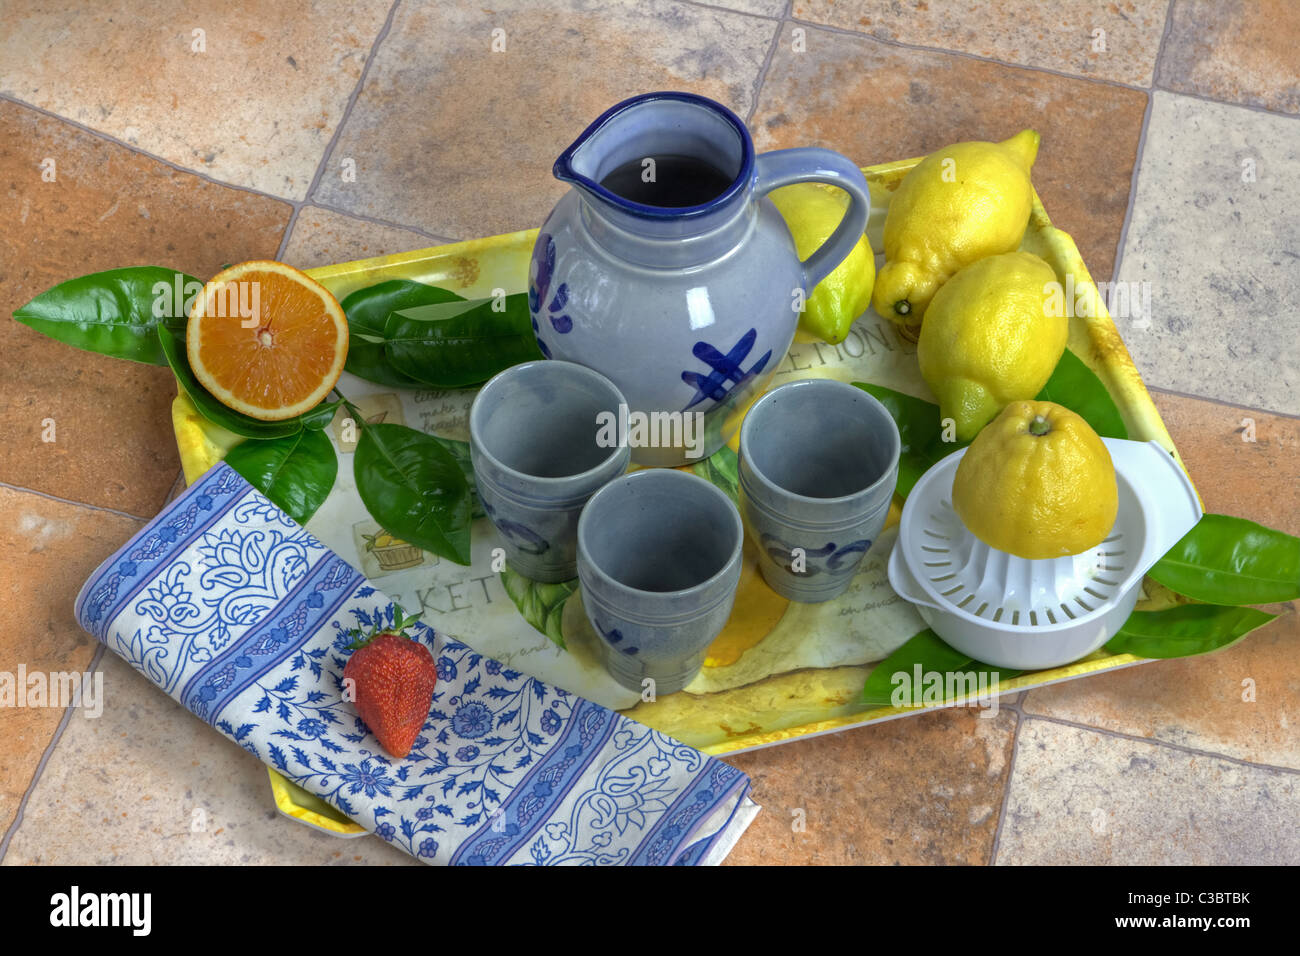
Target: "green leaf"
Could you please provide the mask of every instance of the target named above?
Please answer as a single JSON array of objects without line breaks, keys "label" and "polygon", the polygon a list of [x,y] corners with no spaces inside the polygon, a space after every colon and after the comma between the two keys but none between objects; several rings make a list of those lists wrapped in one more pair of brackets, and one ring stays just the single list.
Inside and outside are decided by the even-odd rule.
[{"label": "green leaf", "polygon": [[460,465],[437,439],[408,427],[394,424],[365,424],[354,454],[354,475],[359,494],[370,515],[389,533],[419,547],[463,565],[470,564],[471,492]]},{"label": "green leaf", "polygon": [[263,439],[278,438],[293,434],[302,428],[301,418],[273,422],[256,419],[226,407],[208,392],[196,378],[189,364],[183,335],[164,326],[158,326],[156,335],[173,373],[197,410],[208,420],[234,433],[248,438]]},{"label": "green leaf", "polygon": [[904,499],[927,469],[943,458],[964,447],[969,443],[943,441],[939,407],[932,403],[871,383],[855,382],[855,386],[864,390],[880,401],[898,425],[901,441],[899,475],[896,491]]},{"label": "green leaf", "polygon": [[1128,653],[1139,657],[1163,659],[1196,655],[1226,648],[1278,616],[1252,608],[1231,607],[1209,604],[1188,604],[1160,611],[1135,611],[1118,632],[1104,647],[1113,653]]},{"label": "green leaf", "polygon": [[486,513],[478,496],[469,443],[462,441],[434,435],[432,437],[444,447],[459,464],[470,487],[473,518],[485,517]]},{"label": "green leaf", "polygon": [[232,448],[225,456],[225,461],[269,499],[300,524],[305,524],[324,502],[334,484],[338,466],[336,453],[328,437],[321,430],[305,429],[288,436],[274,439],[250,439]]},{"label": "green leaf", "polygon": [[1081,416],[1102,437],[1125,439],[1129,437],[1119,410],[1099,377],[1080,359],[1067,349],[1063,354],[1047,383],[1036,397],[1037,401],[1050,401],[1068,408]]},{"label": "green leaf", "polygon": [[566,648],[561,626],[564,606],[568,599],[578,588],[579,583],[577,579],[559,583],[549,584],[534,581],[517,572],[508,563],[500,575],[505,590],[526,621],[562,649]]},{"label": "green leaf", "polygon": [[695,463],[691,469],[694,474],[709,481],[726,493],[734,503],[739,504],[738,474],[738,456],[729,446],[723,445],[717,452]]},{"label": "green leaf", "polygon": [[311,410],[302,414],[298,419],[303,428],[318,430],[325,429],[331,424],[342,401],[338,400],[331,402],[323,402]]},{"label": "green leaf", "polygon": [[394,279],[354,291],[339,303],[347,316],[349,327],[349,350],[345,367],[347,371],[367,380],[395,387],[416,388],[422,384],[399,371],[391,362],[384,346],[384,329],[389,316],[394,311],[419,306],[463,300],[461,296],[441,288],[403,279]]},{"label": "green leaf", "polygon": [[[154,265],[110,270],[68,280],[42,293],[14,312],[15,319],[54,339],[79,348],[118,358],[156,365],[168,364],[154,331],[160,324],[184,330],[186,322],[184,307],[185,286],[195,284],[202,289],[200,279]],[[176,281],[179,276],[182,286],[181,303],[173,303]],[[155,316],[155,302],[164,316]]]},{"label": "green leaf", "polygon": [[[947,702],[948,673],[958,673],[974,682],[965,685],[977,693],[982,674],[985,689],[992,691],[1000,680],[1008,680],[1022,673],[1018,670],[999,668],[977,662],[948,646],[929,628],[915,635],[877,665],[868,677],[863,693],[864,704],[877,707],[895,706],[893,699],[896,691],[912,698],[904,701],[903,706]],[[927,674],[945,674],[943,700],[925,700],[924,693]],[[919,665],[922,676],[921,684],[917,685],[915,668]],[[907,675],[907,682],[895,681],[895,675]],[[964,696],[969,702],[973,695],[955,694],[954,698]]]},{"label": "green leaf", "polygon": [[[874,384],[855,382],[856,386],[866,391],[882,403],[898,425],[902,442],[897,493],[905,499],[924,472],[943,458],[970,443],[943,441],[939,407],[932,403]],[[1128,438],[1127,432],[1117,408],[1100,379],[1073,353],[1066,349],[1049,381],[1035,399],[1059,404],[1079,414],[1103,437]]]},{"label": "green leaf", "polygon": [[1226,605],[1245,605],[1292,601],[1300,598],[1300,539],[1241,518],[1217,514],[1205,514],[1191,530],[1150,569],[1149,576],[1169,589],[1198,601]]},{"label": "green leaf", "polygon": [[543,358],[536,341],[525,293],[505,297],[503,311],[493,310],[494,298],[421,306],[396,310],[388,318],[384,333],[387,340],[385,349],[392,363],[400,372],[429,386],[440,388],[468,387],[482,383],[504,369],[523,362]]}]

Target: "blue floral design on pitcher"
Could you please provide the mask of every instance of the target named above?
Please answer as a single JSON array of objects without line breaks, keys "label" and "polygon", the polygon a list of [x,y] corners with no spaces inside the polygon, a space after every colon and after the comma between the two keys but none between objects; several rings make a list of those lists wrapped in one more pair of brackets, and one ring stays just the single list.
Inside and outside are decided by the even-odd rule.
[{"label": "blue floral design on pitcher", "polygon": [[[539,336],[540,328],[537,317],[541,312],[553,279],[556,253],[554,239],[548,234],[542,234],[535,246],[532,259],[528,299],[535,336]],[[573,320],[565,311],[569,297],[568,283],[560,282],[547,306],[548,318],[553,329],[560,334],[567,334],[573,329]],[[549,348],[538,338],[538,346],[547,358],[552,357]]]},{"label": "blue floral design on pitcher", "polygon": [[707,375],[687,370],[682,372],[682,381],[696,389],[696,393],[682,411],[688,410],[706,399],[710,399],[720,404],[764,369],[772,354],[770,349],[757,360],[747,371],[741,368],[753,348],[757,335],[756,328],[750,328],[725,356],[713,345],[703,341],[696,342],[692,350],[693,355],[708,365],[711,371]]}]

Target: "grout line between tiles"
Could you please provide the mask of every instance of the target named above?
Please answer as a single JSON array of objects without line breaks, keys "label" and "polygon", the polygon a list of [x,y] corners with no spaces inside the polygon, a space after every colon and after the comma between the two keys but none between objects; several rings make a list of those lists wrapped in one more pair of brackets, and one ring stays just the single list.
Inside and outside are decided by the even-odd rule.
[{"label": "grout line between tiles", "polygon": [[1137,743],[1169,749],[1191,756],[1218,760],[1249,768],[1269,771],[1294,776],[1300,776],[1300,768],[1292,768],[1252,761],[1212,751],[1189,747],[1155,738],[1139,736],[1066,719],[1031,712],[1027,713],[1021,712],[1026,721],[1037,720]]},{"label": "grout line between tiles", "polygon": [[[302,199],[296,199],[267,192],[258,188],[219,179],[203,171],[181,165],[162,156],[150,152],[109,133],[96,129],[76,120],[31,103],[11,94],[0,91],[0,100],[68,125],[100,140],[114,144],[133,154],[160,164],[177,172],[195,177],[206,183],[243,192],[292,207],[285,234],[289,235],[298,213],[305,206],[310,205],[377,225],[414,232],[432,240],[437,244],[447,244],[459,241],[455,238],[437,235],[417,226],[394,222],[363,214],[342,209],[310,198],[312,192],[360,89],[359,83],[348,102],[322,159],[322,163]],[[391,25],[393,14],[401,0],[395,0],[388,19],[378,35],[363,69],[362,82],[376,53],[379,40],[385,37]],[[283,237],[278,255],[286,247]]]},{"label": "grout line between tiles", "polygon": [[1216,99],[1205,94],[1163,86],[1152,87],[1173,96],[1185,97],[1218,106],[1245,110],[1258,113],[1275,118],[1291,120],[1300,120],[1300,113],[1294,113],[1278,111],[1256,104]]},{"label": "grout line between tiles", "polygon": [[775,21],[775,30],[771,43],[752,88],[752,103],[745,117],[745,126],[749,127],[758,108],[761,91],[781,40],[785,22],[786,21]]},{"label": "grout line between tiles", "polygon": [[1022,692],[1013,704],[1002,705],[1016,713],[1016,725],[1008,767],[998,819],[990,850],[990,855],[986,865],[991,866],[996,865],[1000,841],[1009,804],[1018,754],[1019,738],[1027,718],[1021,708],[1025,692]]},{"label": "grout line between tiles", "polygon": [[1161,387],[1148,385],[1148,392],[1164,394],[1206,402],[1238,410],[1249,411],[1292,420],[1300,420],[1300,414],[1240,404],[1223,400],[1212,396],[1199,395]]},{"label": "grout line between tiles", "polygon": [[880,43],[887,46],[913,51],[944,54],[1015,69],[1047,74],[1066,79],[1109,86],[1136,92],[1146,92],[1151,88],[1097,76],[1065,72],[1048,67],[1011,62],[960,50],[909,43],[849,29],[802,19],[790,15],[789,22],[803,26],[836,34]]},{"label": "grout line between tiles", "polygon": [[350,94],[337,124],[324,150],[302,200],[295,202],[276,254],[276,259],[281,261],[293,234],[301,209],[309,203],[322,177],[352,110],[362,91],[371,66],[391,28],[400,0],[393,0],[382,26],[372,43],[359,77]]},{"label": "grout line between tiles", "polygon": [[293,205],[295,200],[263,191],[257,188],[221,180],[201,171],[180,165],[170,160],[140,148],[113,135],[90,127],[78,121],[25,101],[8,93],[0,92],[0,101],[5,101],[69,125],[99,139],[115,144],[134,154],[158,163],[178,172],[193,176],[207,183],[244,192],[287,205]]},{"label": "grout line between tiles", "polygon": [[[733,8],[725,6],[703,2],[703,0],[676,0],[680,3],[699,8],[776,22],[784,19],[785,14],[778,16]],[[793,0],[788,1],[785,13],[788,13],[790,4]]]},{"label": "grout line between tiles", "polygon": [[359,99],[372,66],[379,53],[380,48],[390,31],[401,0],[393,0],[384,23],[373,42],[362,71],[348,99],[339,122],[324,152],[307,190],[304,202],[310,202],[322,178],[348,119],[355,104]]},{"label": "grout line between tiles", "polygon": [[1172,29],[1172,10],[1174,0],[1169,0],[1166,8],[1164,25],[1158,46],[1152,73],[1153,78],[1151,86],[1147,88],[1147,95],[1131,177],[1125,212],[1117,242],[1110,279],[1113,283],[1119,279],[1124,249],[1136,202],[1141,167],[1154,103],[1155,79],[1158,64],[1163,53],[1165,43]]},{"label": "grout line between tiles", "polygon": [[[37,785],[40,778],[75,710],[79,709],[79,704],[69,703],[33,774],[32,778],[21,799],[13,821],[0,841],[0,863],[2,863],[11,842],[21,825],[28,802]],[[93,675],[97,669],[105,651],[105,644],[99,643],[85,673]]]},{"label": "grout line between tiles", "polygon": [[41,491],[0,481],[0,488],[22,493],[30,494],[50,500],[130,519],[136,521],[147,522],[153,516],[142,516],[103,506],[66,498]]},{"label": "grout line between tiles", "polygon": [[304,208],[310,206],[318,208],[351,218],[390,228],[413,232],[430,239],[440,244],[449,244],[463,241],[459,238],[443,236],[429,232],[420,227],[387,220],[361,213],[347,210],[318,200],[307,200],[300,205]]}]

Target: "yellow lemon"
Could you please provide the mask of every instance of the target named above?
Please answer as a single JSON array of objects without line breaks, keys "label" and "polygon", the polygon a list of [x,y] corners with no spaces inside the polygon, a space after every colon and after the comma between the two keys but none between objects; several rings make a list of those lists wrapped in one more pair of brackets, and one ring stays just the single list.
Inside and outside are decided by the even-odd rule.
[{"label": "yellow lemon", "polygon": [[1011,401],[1033,398],[1043,389],[1064,352],[1068,335],[1068,320],[1050,293],[1058,281],[1053,268],[1040,258],[1028,252],[1013,252],[982,259],[960,270],[940,288],[931,303],[920,332],[917,355],[921,373],[940,402],[941,417],[954,419],[957,439],[968,442]]},{"label": "yellow lemon", "polygon": [[[806,300],[799,324],[804,330],[831,344],[843,342],[853,321],[867,309],[871,302],[875,276],[874,254],[864,233],[855,247],[833,272],[818,284]],[[833,234],[849,204],[847,193],[828,185],[817,183],[800,183],[774,190],[769,195],[791,231],[799,257],[805,260]]]},{"label": "yellow lemon", "polygon": [[962,267],[984,257],[1017,249],[1022,241],[1032,207],[1033,193],[1030,176],[1040,140],[1038,132],[1026,130],[1001,143],[977,141],[957,143],[932,153],[906,174],[893,195],[885,220],[883,241],[886,260],[875,283],[873,303],[878,314],[905,327],[919,327],[933,297],[942,284]]},{"label": "yellow lemon", "polygon": [[1117,486],[1113,464],[1105,444],[1083,418],[1068,409],[1050,402],[1017,401],[1010,404],[972,443],[959,463],[953,485],[953,507],[969,531],[991,547],[1023,558],[1046,559],[1077,554],[1089,550],[1106,538],[1114,526],[1118,505]]}]

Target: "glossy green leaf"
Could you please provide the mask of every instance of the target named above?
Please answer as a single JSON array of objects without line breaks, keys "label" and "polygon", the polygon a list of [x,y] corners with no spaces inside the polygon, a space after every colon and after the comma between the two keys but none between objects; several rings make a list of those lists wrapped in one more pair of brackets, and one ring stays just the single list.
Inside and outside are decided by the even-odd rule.
[{"label": "glossy green leaf", "polygon": [[197,410],[208,420],[236,434],[249,438],[269,439],[288,436],[302,429],[300,418],[274,422],[258,420],[228,408],[211,395],[196,378],[189,364],[183,335],[161,325],[155,332],[173,373]]},{"label": "glossy green leaf", "polygon": [[397,310],[390,315],[384,331],[386,352],[394,367],[404,374],[427,385],[438,388],[466,387],[480,384],[506,368],[526,361],[542,359],[533,330],[526,294],[506,296],[502,312],[494,310],[495,298],[421,306]]},{"label": "glossy green leaf", "polygon": [[464,300],[461,296],[442,288],[404,279],[394,279],[354,291],[339,303],[347,316],[349,327],[349,350],[345,367],[347,371],[367,380],[396,387],[417,388],[421,383],[399,371],[391,362],[383,344],[385,327],[390,313],[406,308]]},{"label": "glossy green leaf", "polygon": [[884,387],[868,383],[854,382],[855,386],[864,390],[880,401],[898,425],[901,442],[899,474],[896,492],[904,499],[927,469],[943,458],[963,447],[968,443],[943,441],[940,415],[938,405]]},{"label": "glossy green leaf", "polygon": [[233,448],[225,455],[225,461],[256,488],[298,523],[305,524],[324,502],[335,482],[338,466],[335,448],[323,431],[312,429],[302,429],[291,435],[274,439],[249,439]]},{"label": "glossy green leaf", "polygon": [[1254,608],[1224,606],[1209,604],[1188,604],[1160,611],[1135,611],[1118,632],[1104,647],[1113,653],[1128,653],[1139,657],[1160,659],[1190,656],[1223,649],[1236,642],[1252,631],[1275,619],[1277,615],[1269,614]]},{"label": "glossy green leaf", "polygon": [[434,435],[432,437],[442,445],[459,464],[470,488],[472,505],[472,518],[486,517],[486,513],[477,494],[476,479],[473,469],[469,443],[462,441]]},{"label": "glossy green leaf", "polygon": [[1066,349],[1045,386],[1035,398],[1040,401],[1050,401],[1068,408],[1078,414],[1102,437],[1125,439],[1129,436],[1117,406],[1099,377],[1080,359]]},{"label": "glossy green leaf", "polygon": [[499,574],[506,592],[525,620],[537,630],[544,634],[562,649],[566,648],[561,626],[564,607],[569,598],[578,588],[578,579],[551,584],[534,581],[517,572],[507,563],[505,570]]},{"label": "glossy green leaf", "polygon": [[314,408],[300,416],[298,420],[303,428],[318,430],[326,429],[332,422],[342,402],[337,400],[332,402],[323,402]]},{"label": "glossy green leaf", "polygon": [[1174,591],[1198,601],[1224,605],[1244,605],[1282,602],[1300,599],[1300,539],[1241,518],[1217,514],[1207,514],[1147,572],[1156,581]]},{"label": "glossy green leaf", "polygon": [[437,439],[408,427],[394,424],[365,425],[354,452],[354,475],[359,494],[370,515],[390,534],[462,565],[470,564],[471,491],[460,464]]},{"label": "glossy green leaf", "polygon": [[[950,702],[947,693],[950,683],[947,674],[961,674],[961,681],[952,681],[953,699],[962,698],[969,702],[980,692],[982,679],[984,691],[995,691],[999,680],[1008,680],[1019,675],[1021,671],[982,664],[948,646],[929,628],[918,633],[877,664],[869,676],[863,691],[863,700],[866,705],[875,707],[898,706],[895,702],[896,694],[902,701],[901,706],[929,705]],[[944,675],[942,691],[926,688],[932,674]],[[918,666],[921,678],[917,681]],[[970,693],[962,693],[968,687]]]},{"label": "glossy green leaf", "polygon": [[694,474],[709,481],[726,493],[734,503],[739,504],[738,474],[738,456],[729,446],[723,445],[717,452],[695,463],[691,468]]},{"label": "glossy green leaf", "polygon": [[[117,358],[158,365],[168,365],[155,331],[160,324],[183,330],[186,323],[184,308],[185,285],[194,293],[203,283],[194,277],[161,267],[145,266],[110,270],[68,280],[42,293],[14,312],[14,318],[48,336],[72,346]],[[174,302],[178,277],[181,284],[180,303]]]}]

